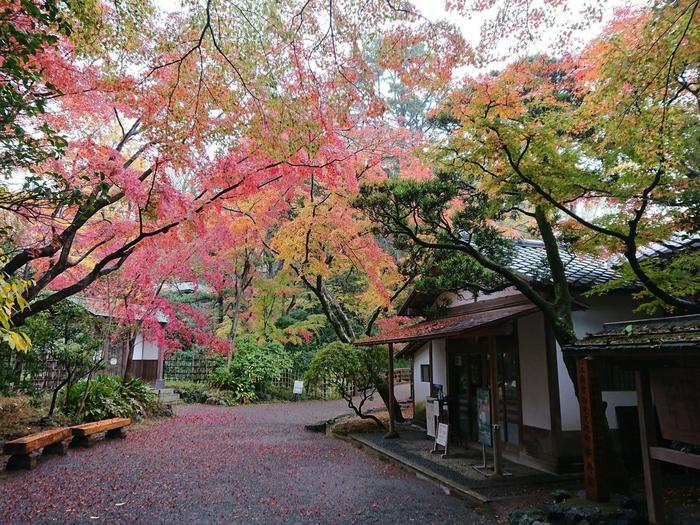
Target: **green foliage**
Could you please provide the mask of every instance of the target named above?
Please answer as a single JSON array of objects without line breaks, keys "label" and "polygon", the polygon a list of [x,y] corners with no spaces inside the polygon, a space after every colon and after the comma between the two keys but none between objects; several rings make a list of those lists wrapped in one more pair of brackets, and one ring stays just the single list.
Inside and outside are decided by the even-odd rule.
[{"label": "green foliage", "polygon": [[373,389],[381,382],[381,373],[387,370],[387,348],[382,346],[362,347],[335,341],[324,346],[315,355],[305,376],[306,381],[309,387],[320,385],[324,380],[330,382],[344,394],[348,385],[353,383],[358,390]]},{"label": "green foliage", "polygon": [[[83,421],[95,421],[112,417],[131,417],[136,414],[142,415],[147,413],[156,405],[156,395],[144,382],[136,378],[124,378],[107,375],[99,375],[91,381],[82,378],[68,391],[63,391],[65,411]],[[81,405],[85,399],[83,408],[81,413]]]},{"label": "green foliage", "polygon": [[[417,275],[416,288],[429,291],[470,289],[474,291],[499,289],[506,286],[506,280],[475,260],[469,252],[474,249],[503,267],[510,262],[513,253],[512,244],[494,227],[495,221],[508,221],[508,209],[512,204],[506,199],[492,199],[474,186],[475,178],[453,171],[442,171],[427,181],[391,180],[376,184],[363,185],[353,204],[368,214],[375,224],[375,234],[390,236],[404,256],[400,269],[405,275]],[[414,221],[413,217],[420,217],[420,221]]]},{"label": "green foliage", "polygon": [[[640,261],[644,270],[653,280],[665,290],[679,297],[697,297],[700,292],[700,280],[697,276],[697,270],[700,266],[700,252],[691,248],[677,253],[672,257],[662,257],[648,258]],[[620,268],[620,278],[594,287],[587,295],[604,294],[616,289],[622,288],[637,289],[633,296],[641,301],[638,311],[652,316],[659,311],[673,312],[669,305],[651,293],[645,288],[639,289],[636,275],[627,263]]]},{"label": "green foliage", "polygon": [[237,351],[233,357],[231,365],[231,372],[240,382],[252,385],[256,393],[262,393],[272,381],[280,379],[284,371],[292,368],[292,360],[282,344],[272,341],[266,341],[259,343],[253,338],[248,336],[236,338],[236,345]]},{"label": "green foliage", "polygon": [[27,319],[22,329],[27,338],[32,339],[32,345],[27,352],[17,352],[6,345],[0,346],[0,355],[4,354],[14,364],[12,368],[3,368],[0,372],[0,391],[8,393],[18,390],[27,391],[31,390],[31,384],[25,380],[34,375],[40,375],[47,360],[58,361],[63,378],[79,378],[98,365],[102,340],[99,336],[99,321],[82,307],[65,299],[48,310],[34,315]]},{"label": "green foliage", "polygon": [[0,174],[8,176],[14,168],[30,166],[48,157],[60,154],[66,144],[65,140],[45,123],[33,122],[37,126],[28,126],[32,119],[45,112],[47,103],[51,97],[62,94],[55,86],[42,81],[41,66],[33,61],[36,55],[57,45],[60,34],[70,34],[71,28],[60,12],[60,3],[55,0],[36,2],[32,0],[18,0],[18,11],[13,7],[4,8],[0,16],[0,53],[4,59],[0,62]]},{"label": "green foliage", "polygon": [[254,386],[247,378],[242,377],[231,369],[229,369],[224,365],[214,370],[209,380],[209,384],[214,387],[229,393],[235,403],[233,404],[253,402],[256,398],[256,391]]},{"label": "green foliage", "polygon": [[26,280],[12,278],[0,272],[0,340],[5,342],[12,350],[23,351],[29,350],[31,343],[30,339],[26,334],[14,329],[13,329],[11,321],[13,314],[20,310],[24,310],[28,305],[23,296],[31,284],[31,282]]}]

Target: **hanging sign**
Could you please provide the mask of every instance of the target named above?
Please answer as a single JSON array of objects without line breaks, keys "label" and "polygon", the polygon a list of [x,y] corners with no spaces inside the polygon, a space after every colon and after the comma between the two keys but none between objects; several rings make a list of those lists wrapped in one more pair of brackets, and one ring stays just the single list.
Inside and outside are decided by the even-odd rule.
[{"label": "hanging sign", "polygon": [[295,380],[294,383],[293,390],[293,394],[297,395],[301,395],[303,391],[304,382],[300,380]]},{"label": "hanging sign", "polygon": [[492,446],[491,419],[489,392],[487,389],[477,389],[476,393],[477,413],[478,442],[489,447]]}]

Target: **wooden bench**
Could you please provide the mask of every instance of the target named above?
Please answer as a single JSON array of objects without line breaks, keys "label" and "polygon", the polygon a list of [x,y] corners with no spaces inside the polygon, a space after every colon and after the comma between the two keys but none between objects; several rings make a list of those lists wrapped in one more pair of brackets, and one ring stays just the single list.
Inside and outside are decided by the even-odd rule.
[{"label": "wooden bench", "polygon": [[66,450],[64,441],[71,437],[72,433],[70,428],[65,427],[47,430],[19,438],[5,443],[3,449],[3,453],[11,455],[6,466],[6,470],[31,469],[36,465],[36,458],[32,453],[43,448],[43,454],[57,454],[61,455],[65,454]]},{"label": "wooden bench", "polygon": [[91,445],[90,436],[106,431],[106,438],[125,438],[124,428],[132,423],[131,419],[127,418],[113,418],[104,420],[77,425],[70,428],[72,432],[73,438],[70,445],[72,447],[87,447]]}]

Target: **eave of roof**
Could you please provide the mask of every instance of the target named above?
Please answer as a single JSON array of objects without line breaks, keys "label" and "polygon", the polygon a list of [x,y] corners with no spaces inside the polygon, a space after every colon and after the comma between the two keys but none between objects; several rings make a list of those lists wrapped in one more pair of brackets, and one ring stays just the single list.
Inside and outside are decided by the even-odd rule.
[{"label": "eave of roof", "polygon": [[461,335],[483,328],[502,323],[508,320],[526,315],[537,311],[537,307],[532,304],[522,304],[493,310],[477,312],[425,321],[421,322],[357,341],[353,344],[360,346],[368,346],[392,343],[419,341],[424,341],[437,338],[450,337]]},{"label": "eave of roof", "polygon": [[670,355],[689,355],[700,356],[700,314],[674,317],[611,323],[606,324],[601,332],[589,336],[565,347],[564,351],[571,355],[594,355],[604,357],[620,357],[651,358]]}]

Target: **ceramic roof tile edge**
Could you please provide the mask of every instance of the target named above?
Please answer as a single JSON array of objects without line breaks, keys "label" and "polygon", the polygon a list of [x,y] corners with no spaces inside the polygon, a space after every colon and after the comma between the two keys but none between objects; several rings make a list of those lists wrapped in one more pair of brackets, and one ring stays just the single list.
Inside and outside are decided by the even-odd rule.
[{"label": "ceramic roof tile edge", "polygon": [[538,310],[534,304],[522,304],[513,306],[455,316],[439,318],[420,322],[356,341],[352,344],[359,346],[367,346],[394,343],[407,343],[415,341],[426,341],[431,339],[464,335],[479,329],[499,324],[515,318],[525,316]]},{"label": "ceramic roof tile edge", "polygon": [[[83,296],[71,296],[66,299],[84,308],[93,315],[100,317],[112,317],[105,303],[105,302],[92,298],[87,298]],[[164,324],[169,322],[169,317],[164,313],[160,311],[155,311],[155,317],[158,322]],[[136,313],[136,320],[140,320],[144,317],[144,313]]]},{"label": "ceramic roof tile edge", "polygon": [[690,315],[606,323],[601,331],[587,336],[579,341],[565,347],[564,351],[571,354],[628,352],[632,354],[641,352],[650,351],[660,354],[665,350],[681,351],[700,355],[700,315]]}]

